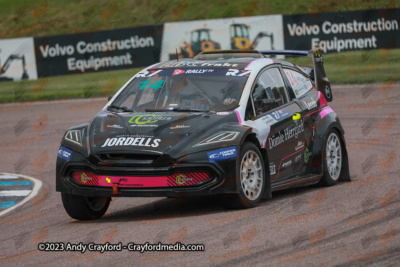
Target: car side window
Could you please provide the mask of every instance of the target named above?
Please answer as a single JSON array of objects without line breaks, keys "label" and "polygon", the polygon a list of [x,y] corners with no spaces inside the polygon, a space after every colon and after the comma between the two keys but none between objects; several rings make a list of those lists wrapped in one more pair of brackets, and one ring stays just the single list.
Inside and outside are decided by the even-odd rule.
[{"label": "car side window", "polygon": [[283,69],[287,77],[290,82],[296,98],[300,97],[309,91],[313,86],[311,80],[299,72],[287,69]]},{"label": "car side window", "polygon": [[282,105],[289,102],[289,97],[287,91],[285,87],[284,82],[278,68],[273,68],[265,70],[257,79],[252,92],[252,96],[256,113],[257,116]]}]

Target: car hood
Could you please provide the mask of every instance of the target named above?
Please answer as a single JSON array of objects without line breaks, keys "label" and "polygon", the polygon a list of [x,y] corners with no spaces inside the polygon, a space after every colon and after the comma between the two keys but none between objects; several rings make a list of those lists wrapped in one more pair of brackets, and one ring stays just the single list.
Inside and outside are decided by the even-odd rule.
[{"label": "car hood", "polygon": [[196,144],[201,141],[220,131],[228,131],[234,129],[239,125],[237,116],[235,112],[201,113],[164,112],[146,113],[110,113],[102,110],[90,123],[89,135],[89,139],[91,151],[98,154],[114,152],[123,153],[135,153],[139,152],[146,153],[164,153],[171,149],[180,150],[188,150]]}]

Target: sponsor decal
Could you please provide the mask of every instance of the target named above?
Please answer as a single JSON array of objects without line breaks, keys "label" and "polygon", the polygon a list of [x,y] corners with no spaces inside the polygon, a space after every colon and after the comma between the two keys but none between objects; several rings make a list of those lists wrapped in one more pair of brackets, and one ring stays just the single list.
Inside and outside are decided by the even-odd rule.
[{"label": "sponsor decal", "polygon": [[220,115],[228,115],[231,113],[227,112],[218,112],[215,114]]},{"label": "sponsor decal", "polygon": [[110,178],[106,177],[106,182],[110,184],[111,184],[111,182]]},{"label": "sponsor decal", "polygon": [[317,104],[315,100],[313,99],[312,99],[308,101],[303,101],[303,102],[306,106],[308,110],[313,110],[311,109],[317,108]]},{"label": "sponsor decal", "polygon": [[296,151],[304,147],[304,142],[302,141],[298,141],[298,143],[296,147],[295,148]]},{"label": "sponsor decal", "polygon": [[186,183],[188,181],[193,181],[193,178],[189,178],[182,174],[180,174],[176,176],[176,182],[181,185]]},{"label": "sponsor decal", "polygon": [[175,69],[172,75],[178,75],[184,73],[185,73],[185,71],[180,69]]},{"label": "sponsor decal", "polygon": [[72,151],[62,146],[60,146],[60,148],[58,152],[58,157],[64,159],[64,160],[69,161],[70,157],[71,157]]},{"label": "sponsor decal", "polygon": [[207,152],[208,157],[210,162],[214,162],[230,158],[232,158],[236,157],[237,153],[237,151],[235,147],[228,147],[230,148],[225,148],[209,152]]},{"label": "sponsor decal", "polygon": [[292,162],[292,160],[290,160],[282,164],[282,167],[287,167],[291,166]]},{"label": "sponsor decal", "polygon": [[307,147],[304,152],[304,162],[307,163],[308,163],[309,159],[312,154],[313,153],[309,151]]},{"label": "sponsor decal", "polygon": [[275,120],[279,121],[286,118],[290,115],[286,108],[283,108],[279,110],[271,113],[271,115]]},{"label": "sponsor decal", "polygon": [[[188,69],[182,68],[176,68],[170,69],[152,70],[142,71],[137,74],[136,78],[140,78],[161,77],[169,76],[192,75],[212,75],[223,76],[244,77],[248,77],[251,71],[246,70],[230,69],[226,68],[232,66],[225,66],[226,64],[231,65],[227,63],[222,66],[202,65],[194,66],[188,66],[191,67],[196,67]],[[205,67],[226,67],[224,68],[203,68]]]},{"label": "sponsor decal", "polygon": [[273,137],[268,138],[269,148],[271,149],[279,145],[284,142],[285,142],[284,135],[280,132],[277,134],[280,136],[275,137],[275,135],[271,136]]},{"label": "sponsor decal", "polygon": [[205,69],[200,68],[198,69],[189,69],[185,70],[179,69],[175,69],[172,75],[189,74],[203,74],[210,73],[214,72],[214,69]]},{"label": "sponsor decal", "polygon": [[120,125],[119,125],[113,124],[115,125],[107,125],[107,128],[117,128],[121,129],[124,128]]},{"label": "sponsor decal", "polygon": [[155,77],[159,76],[159,73],[163,71],[161,70],[151,70],[149,71],[142,71],[137,74],[136,77],[151,77],[155,76]]},{"label": "sponsor decal", "polygon": [[153,123],[157,122],[161,120],[171,120],[171,117],[169,117],[158,115],[151,114],[147,114],[145,115],[136,115],[131,118],[128,122],[128,123],[133,124],[140,125]]},{"label": "sponsor decal", "polygon": [[300,159],[301,161],[302,155],[303,154],[300,154],[295,157],[295,162],[299,161]]},{"label": "sponsor decal", "polygon": [[117,138],[108,138],[105,142],[101,147],[125,146],[129,146],[148,147],[158,147],[160,142],[161,142],[161,139],[145,138],[122,137],[121,137]]},{"label": "sponsor decal", "polygon": [[249,70],[243,70],[233,69],[229,69],[226,74],[226,76],[244,76],[248,77],[250,75],[251,71]]},{"label": "sponsor decal", "polygon": [[179,62],[172,62],[166,63],[158,67],[161,68],[170,68],[187,66],[190,67],[236,67],[240,66],[238,64],[224,63],[213,63],[201,61],[183,61]]},{"label": "sponsor decal", "polygon": [[124,178],[120,178],[118,182],[118,184],[123,186],[126,187],[143,187],[143,184],[130,184],[128,183],[128,179]]},{"label": "sponsor decal", "polygon": [[81,175],[81,179],[82,183],[86,183],[90,180],[92,180],[92,178],[88,176],[87,175],[86,173],[82,173]]},{"label": "sponsor decal", "polygon": [[306,86],[305,89],[307,90],[312,88],[312,84],[310,80],[311,79],[307,79],[305,86]]},{"label": "sponsor decal", "polygon": [[270,175],[272,175],[276,174],[276,167],[274,163],[270,163],[269,166],[270,171]]},{"label": "sponsor decal", "polygon": [[314,54],[315,56],[315,62],[324,62],[324,61],[321,56],[321,54],[318,49],[317,52],[316,50]]},{"label": "sponsor decal", "polygon": [[153,124],[149,124],[139,125],[133,124],[135,125],[129,125],[132,127],[158,127],[158,125]]},{"label": "sponsor decal", "polygon": [[214,72],[214,69],[189,69],[184,72],[187,74],[201,74]]},{"label": "sponsor decal", "polygon": [[274,119],[271,115],[266,115],[268,116],[264,116],[262,119],[266,124],[271,125],[277,122],[278,121]]},{"label": "sponsor decal", "polygon": [[295,71],[289,70],[285,70],[285,73],[290,82],[293,89],[297,98],[305,94],[308,90],[312,88],[312,84],[310,80],[310,79]]},{"label": "sponsor decal", "polygon": [[188,128],[191,126],[187,125],[177,125],[169,128],[172,129],[181,129]]},{"label": "sponsor decal", "polygon": [[269,148],[271,149],[290,139],[294,137],[297,138],[300,133],[304,131],[304,127],[301,122],[296,121],[294,127],[290,129],[289,128],[284,129],[283,133],[279,132],[278,135],[278,136],[273,135],[272,137],[268,138]]}]

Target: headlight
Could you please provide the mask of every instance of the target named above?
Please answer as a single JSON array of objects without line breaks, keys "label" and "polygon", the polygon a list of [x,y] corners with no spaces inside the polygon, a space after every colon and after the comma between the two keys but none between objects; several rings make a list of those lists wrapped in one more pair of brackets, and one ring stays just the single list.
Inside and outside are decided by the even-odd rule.
[{"label": "headlight", "polygon": [[204,140],[193,146],[194,147],[204,145],[214,144],[214,143],[231,141],[235,139],[239,134],[239,132],[229,131],[222,131]]},{"label": "headlight", "polygon": [[68,141],[79,145],[82,146],[82,141],[81,130],[68,130],[64,138]]}]

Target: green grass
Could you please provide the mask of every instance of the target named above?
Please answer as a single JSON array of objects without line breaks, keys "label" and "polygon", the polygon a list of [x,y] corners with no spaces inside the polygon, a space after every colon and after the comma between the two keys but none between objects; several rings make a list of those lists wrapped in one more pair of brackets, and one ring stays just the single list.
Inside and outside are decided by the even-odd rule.
[{"label": "green grass", "polygon": [[[396,81],[400,80],[400,75],[399,71],[400,65],[400,49],[387,50],[382,49],[378,50],[369,50],[345,52],[323,55],[324,59],[324,66],[328,78],[332,84],[357,83],[375,83],[392,81]],[[307,58],[300,58],[295,60],[287,60],[300,65],[305,64],[309,65],[311,59]]]},{"label": "green grass", "polygon": [[[114,93],[134,75],[141,69],[130,69],[124,70],[92,73],[44,78],[36,81],[6,82],[0,82],[0,103],[42,100],[49,100],[73,98],[84,98],[102,96],[107,96]],[[383,50],[355,51],[324,55],[325,69],[328,77],[332,84],[355,83],[366,83],[396,81],[400,79],[400,49],[394,50]],[[300,65],[310,65],[311,62],[309,58],[304,58],[294,59],[292,58],[287,60]]]},{"label": "green grass", "polygon": [[113,94],[135,74],[141,69],[126,69],[128,70],[123,70],[72,75],[43,78],[35,81],[5,82],[0,82],[0,103],[17,102],[28,101],[65,99],[74,98],[85,98],[103,96],[107,96]]},{"label": "green grass", "polygon": [[55,1],[45,0],[16,0],[12,1],[0,1],[0,38],[7,38],[31,36],[42,36],[110,29],[131,27],[176,21],[208,19],[275,14],[298,14],[383,8],[393,8],[400,7],[400,2],[393,0],[350,0],[346,1],[328,0],[273,0],[269,1],[259,0],[201,0],[177,0],[165,1],[153,0],[143,1],[115,0],[111,1],[107,0],[59,0]]}]

